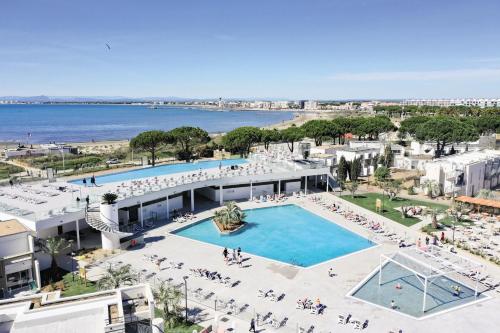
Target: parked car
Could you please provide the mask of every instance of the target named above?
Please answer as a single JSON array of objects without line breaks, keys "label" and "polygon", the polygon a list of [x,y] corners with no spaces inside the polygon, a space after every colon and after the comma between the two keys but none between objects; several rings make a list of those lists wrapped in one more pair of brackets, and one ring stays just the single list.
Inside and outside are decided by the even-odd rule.
[{"label": "parked car", "polygon": [[107,161],[106,160],[106,164],[117,164],[121,162],[117,159],[115,158],[114,158],[112,159],[111,159]]}]

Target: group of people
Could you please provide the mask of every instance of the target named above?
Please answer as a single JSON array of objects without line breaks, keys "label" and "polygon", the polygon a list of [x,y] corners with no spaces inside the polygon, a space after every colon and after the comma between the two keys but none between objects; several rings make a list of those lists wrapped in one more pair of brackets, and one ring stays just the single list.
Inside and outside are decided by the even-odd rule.
[{"label": "group of people", "polygon": [[242,266],[243,259],[241,253],[241,249],[239,246],[237,249],[233,249],[231,256],[229,253],[228,249],[224,247],[223,254],[224,260],[227,266],[231,263],[234,264],[237,263],[241,268]]},{"label": "group of people", "polygon": [[[87,195],[85,199],[87,207],[88,205],[89,207],[90,200],[89,196]],[[78,203],[81,201],[80,197],[77,197],[76,200]]]},{"label": "group of people", "polygon": [[[97,186],[96,183],[96,179],[94,175],[93,174],[90,178],[90,182],[91,186]],[[83,185],[86,187],[87,187],[87,180],[88,179],[84,178],[82,180]]]}]

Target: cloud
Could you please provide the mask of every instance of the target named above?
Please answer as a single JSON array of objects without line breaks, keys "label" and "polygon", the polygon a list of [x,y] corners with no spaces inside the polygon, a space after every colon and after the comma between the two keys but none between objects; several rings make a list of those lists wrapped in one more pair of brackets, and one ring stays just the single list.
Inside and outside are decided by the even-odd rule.
[{"label": "cloud", "polygon": [[444,80],[467,79],[500,79],[500,68],[480,68],[478,69],[468,69],[446,70],[422,71],[405,71],[383,72],[372,72],[350,73],[340,73],[330,76],[329,79],[337,81],[427,81]]}]

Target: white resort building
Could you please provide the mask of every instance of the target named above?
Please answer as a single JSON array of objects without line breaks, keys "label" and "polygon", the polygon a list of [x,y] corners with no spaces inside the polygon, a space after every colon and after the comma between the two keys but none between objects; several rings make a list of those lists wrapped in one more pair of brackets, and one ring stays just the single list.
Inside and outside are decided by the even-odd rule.
[{"label": "white resort building", "polygon": [[24,333],[41,332],[61,333],[68,332],[78,333],[97,332],[113,332],[117,333],[134,332],[151,332],[151,326],[154,315],[154,308],[155,304],[152,292],[149,285],[144,284],[71,297],[60,297],[60,292],[44,293],[12,299],[0,300],[0,332]]},{"label": "white resort building", "polygon": [[445,157],[429,162],[425,165],[425,174],[421,179],[421,183],[428,181],[433,181],[439,184],[442,193],[448,196],[459,195],[474,196],[482,189],[494,189],[500,184],[500,151],[496,150],[485,150],[483,151],[476,151],[453,155]]}]

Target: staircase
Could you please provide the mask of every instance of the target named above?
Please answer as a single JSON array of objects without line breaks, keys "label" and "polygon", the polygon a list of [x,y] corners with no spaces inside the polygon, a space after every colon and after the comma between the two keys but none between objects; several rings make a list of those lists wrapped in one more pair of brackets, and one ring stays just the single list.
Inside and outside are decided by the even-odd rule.
[{"label": "staircase", "polygon": [[106,223],[102,221],[100,211],[98,207],[89,207],[86,211],[86,221],[89,226],[96,230],[103,232],[118,234],[121,237],[126,237],[132,235],[133,233],[122,232],[119,230],[119,226],[116,222],[109,220]]}]

